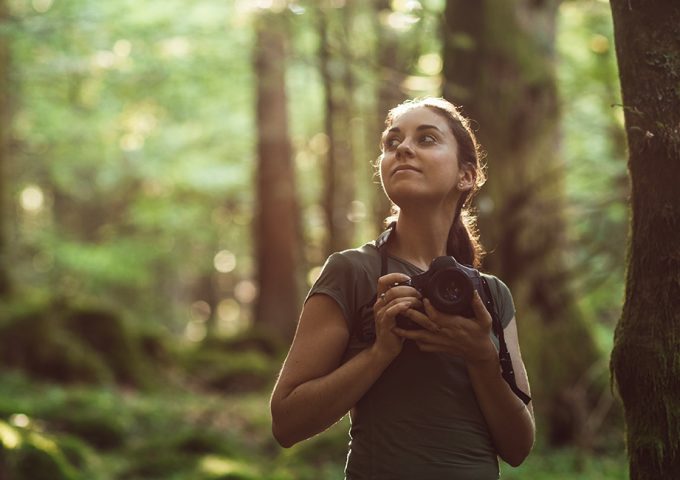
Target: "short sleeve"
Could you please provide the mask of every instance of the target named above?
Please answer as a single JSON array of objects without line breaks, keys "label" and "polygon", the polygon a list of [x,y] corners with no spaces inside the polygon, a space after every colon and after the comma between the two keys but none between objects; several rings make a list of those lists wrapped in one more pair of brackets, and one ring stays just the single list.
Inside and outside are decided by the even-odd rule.
[{"label": "short sleeve", "polygon": [[340,253],[333,253],[326,261],[318,278],[313,285],[306,297],[305,302],[312,296],[316,294],[326,294],[335,300],[340,307],[347,323],[349,325],[353,316],[352,312],[356,311],[356,296],[357,272],[352,263],[349,259]]},{"label": "short sleeve", "polygon": [[503,328],[506,328],[516,313],[512,295],[507,285],[495,276],[489,276],[489,283],[499,317]]}]

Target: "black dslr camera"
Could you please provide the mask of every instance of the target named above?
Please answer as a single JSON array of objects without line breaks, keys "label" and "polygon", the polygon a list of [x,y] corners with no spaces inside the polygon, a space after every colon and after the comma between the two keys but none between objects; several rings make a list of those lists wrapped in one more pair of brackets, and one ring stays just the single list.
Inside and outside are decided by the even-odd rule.
[{"label": "black dslr camera", "polygon": [[[399,284],[411,286],[420,292],[424,298],[428,299],[437,310],[446,314],[462,316],[468,318],[474,318],[474,313],[471,302],[476,289],[485,305],[491,305],[491,300],[487,294],[480,272],[473,268],[458,263],[453,256],[442,256],[434,259],[431,263],[427,271]],[[404,316],[398,315],[396,321],[398,327],[413,330],[422,328],[421,326]]]}]

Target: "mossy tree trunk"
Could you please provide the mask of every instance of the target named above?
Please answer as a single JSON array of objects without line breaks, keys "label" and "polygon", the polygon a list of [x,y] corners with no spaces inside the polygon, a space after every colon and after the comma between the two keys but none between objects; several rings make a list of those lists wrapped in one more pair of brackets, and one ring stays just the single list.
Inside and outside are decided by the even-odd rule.
[{"label": "mossy tree trunk", "polygon": [[351,1],[342,8],[321,9],[319,21],[320,48],[319,53],[320,67],[325,97],[325,131],[329,141],[325,167],[323,204],[327,228],[326,255],[353,246],[354,225],[351,219],[351,208],[355,195],[355,174],[351,122],[353,115],[352,101],[354,86],[353,73],[351,69],[352,61],[349,57],[349,50],[347,34],[352,13]]},{"label": "mossy tree trunk", "polygon": [[299,305],[297,282],[297,259],[299,250],[298,225],[299,216],[296,195],[295,172],[289,135],[285,81],[285,67],[287,35],[283,16],[263,12],[256,21],[255,73],[257,80],[257,98],[256,115],[258,140],[256,177],[257,203],[255,219],[255,230],[257,274],[259,293],[255,308],[255,324],[288,340],[295,328]]},{"label": "mossy tree trunk", "polygon": [[680,6],[676,0],[662,0],[651,5],[629,0],[611,0],[629,154],[629,171],[631,182],[631,224],[627,264],[626,292],[622,315],[616,330],[611,366],[615,383],[623,403],[627,428],[627,444],[630,463],[630,479],[635,480],[680,478],[680,133]]},{"label": "mossy tree trunk", "polygon": [[463,107],[463,112],[474,120],[478,137],[488,155],[489,179],[478,200],[479,224],[482,241],[489,252],[484,266],[508,283],[514,295],[523,350],[531,378],[537,410],[549,425],[538,427],[548,431],[551,444],[589,443],[588,418],[593,403],[582,380],[599,357],[586,322],[578,309],[570,286],[571,275],[565,260],[567,218],[566,220],[562,162],[559,152],[559,109],[554,65],[556,18],[559,1],[530,2],[517,0],[447,0],[443,35],[444,97]]},{"label": "mossy tree trunk", "polygon": [[9,158],[10,120],[10,62],[9,35],[6,30],[10,20],[8,5],[5,0],[0,0],[0,298],[7,296],[10,292],[9,256],[7,251],[8,247],[8,238],[7,229],[9,224],[8,220],[9,210],[7,206],[9,196],[7,187],[9,183],[6,177],[8,170],[7,166]]}]

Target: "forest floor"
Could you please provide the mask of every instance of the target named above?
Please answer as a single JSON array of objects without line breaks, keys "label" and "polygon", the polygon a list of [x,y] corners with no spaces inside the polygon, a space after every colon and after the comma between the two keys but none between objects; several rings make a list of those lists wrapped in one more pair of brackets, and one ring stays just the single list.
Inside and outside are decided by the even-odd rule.
[{"label": "forest floor", "polygon": [[[18,480],[81,480],[155,479],[172,480],[330,480],[343,478],[343,464],[346,452],[348,420],[344,419],[325,433],[290,449],[280,449],[271,436],[269,424],[268,390],[225,395],[188,388],[174,388],[146,393],[114,387],[69,387],[32,381],[16,374],[4,373],[0,377],[0,434],[0,474],[4,461],[12,464]],[[539,443],[531,455],[519,469],[502,465],[502,478],[510,480],[620,480],[628,478],[626,457],[623,452],[585,453],[572,449],[548,450]],[[19,455],[20,442],[11,440],[19,437],[52,454],[53,462],[30,453],[35,451],[26,448]]]}]

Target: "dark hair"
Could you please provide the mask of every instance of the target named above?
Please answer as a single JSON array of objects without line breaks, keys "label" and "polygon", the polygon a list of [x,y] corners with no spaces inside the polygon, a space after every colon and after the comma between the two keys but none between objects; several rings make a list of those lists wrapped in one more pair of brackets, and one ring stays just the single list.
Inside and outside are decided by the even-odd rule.
[{"label": "dark hair", "polygon": [[[408,100],[391,109],[388,113],[385,122],[386,130],[391,127],[396,118],[415,108],[422,107],[428,108],[446,120],[458,144],[458,159],[460,168],[471,169],[475,178],[473,186],[469,191],[463,192],[459,200],[449,232],[447,243],[447,255],[452,255],[460,262],[479,268],[485,252],[480,242],[476,224],[476,217],[471,208],[471,203],[474,196],[485,182],[486,178],[484,167],[481,162],[481,152],[475,136],[470,126],[470,121],[462,115],[456,106],[442,98],[424,98]],[[399,208],[392,204],[392,215],[386,219],[386,223],[390,223],[398,217]]]}]

